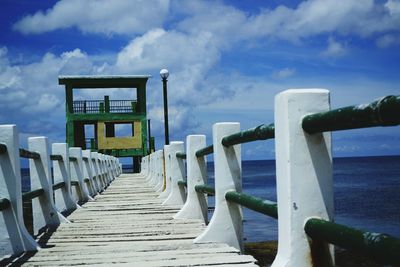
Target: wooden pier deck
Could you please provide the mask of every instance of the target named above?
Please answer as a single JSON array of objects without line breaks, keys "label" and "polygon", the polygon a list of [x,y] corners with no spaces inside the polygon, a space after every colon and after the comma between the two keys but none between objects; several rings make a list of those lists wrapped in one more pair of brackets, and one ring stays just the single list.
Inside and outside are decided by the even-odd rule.
[{"label": "wooden pier deck", "polygon": [[42,247],[40,251],[33,253],[26,253],[10,260],[9,265],[38,266],[63,266],[84,265],[107,266],[114,264],[121,266],[221,266],[257,266],[253,257],[248,255],[240,255],[238,250],[221,243],[215,243],[193,244],[193,239],[199,235],[206,226],[198,220],[175,220],[171,217],[179,210],[177,208],[162,206],[162,202],[152,188],[147,185],[143,176],[122,174],[101,194],[96,196],[94,201],[87,202],[67,217],[72,222],[68,224],[61,224],[54,232],[44,233],[37,240]]}]

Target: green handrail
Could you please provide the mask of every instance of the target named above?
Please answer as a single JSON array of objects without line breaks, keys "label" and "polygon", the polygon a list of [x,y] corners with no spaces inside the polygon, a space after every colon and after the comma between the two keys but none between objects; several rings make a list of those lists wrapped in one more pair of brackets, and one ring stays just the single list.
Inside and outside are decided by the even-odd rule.
[{"label": "green handrail", "polygon": [[372,259],[376,260],[384,264],[400,264],[400,239],[384,234],[362,231],[350,227],[319,219],[314,218],[308,220],[305,225],[305,231],[312,239],[330,243],[346,249],[357,251],[364,254]]},{"label": "green handrail", "polygon": [[180,186],[182,186],[187,187],[187,182],[185,181],[179,181],[176,183]]},{"label": "green handrail", "polygon": [[245,143],[258,140],[263,140],[270,139],[275,137],[274,132],[274,124],[267,125],[263,124],[256,127],[246,130],[227,136],[222,139],[222,144],[227,147],[232,146],[238,144]]},{"label": "green handrail", "polygon": [[64,160],[62,159],[64,158],[60,155],[50,155],[50,159],[54,161]]},{"label": "green handrail", "polygon": [[254,211],[261,213],[274,218],[278,220],[278,216],[277,203],[267,200],[266,200],[246,194],[233,191],[232,191],[225,193],[225,200],[233,202],[239,204]]},{"label": "green handrail", "polygon": [[57,183],[52,186],[53,190],[57,190],[62,188],[65,187],[65,182],[61,182]]},{"label": "green handrail", "polygon": [[177,152],[176,155],[176,157],[182,159],[186,159],[186,155],[187,157],[186,153],[182,152]]},{"label": "green handrail", "polygon": [[43,188],[38,188],[40,189],[33,190],[26,192],[22,193],[22,199],[25,201],[32,200],[34,198],[41,196],[45,192]]},{"label": "green handrail", "polygon": [[79,186],[79,182],[77,181],[71,181],[71,186]]},{"label": "green handrail", "polygon": [[0,144],[0,154],[2,154],[6,152],[7,150],[7,146],[5,144],[1,143]]},{"label": "green handrail", "polygon": [[38,159],[40,158],[40,154],[36,152],[33,152],[23,149],[24,148],[20,148],[19,151],[20,157],[34,159]]},{"label": "green handrail", "polygon": [[321,132],[342,130],[381,126],[394,126],[400,124],[400,96],[387,96],[371,103],[362,105],[345,107],[325,112],[317,113],[305,116],[302,122],[302,127],[307,133],[311,134]]},{"label": "green handrail", "polygon": [[195,188],[196,192],[202,193],[210,195],[215,195],[215,189],[212,187],[205,185],[196,185]]},{"label": "green handrail", "polygon": [[209,146],[203,148],[196,151],[195,155],[197,156],[195,157],[200,157],[205,156],[209,154],[213,153],[213,145],[209,145]]},{"label": "green handrail", "polygon": [[6,198],[1,198],[0,201],[0,211],[3,210],[5,210],[9,208],[11,204],[10,200]]},{"label": "green handrail", "polygon": [[70,156],[69,159],[71,161],[77,161],[77,158],[72,156]]}]

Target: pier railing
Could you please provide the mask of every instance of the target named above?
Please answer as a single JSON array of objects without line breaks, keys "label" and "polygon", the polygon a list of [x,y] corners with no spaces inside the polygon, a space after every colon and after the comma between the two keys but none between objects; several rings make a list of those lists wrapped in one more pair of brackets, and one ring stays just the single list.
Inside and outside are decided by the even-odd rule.
[{"label": "pier railing", "polygon": [[[243,249],[242,206],[278,219],[278,253],[272,266],[334,266],[333,245],[365,254],[374,260],[386,264],[400,264],[400,239],[388,235],[363,231],[334,223],[331,131],[381,126],[394,126],[400,124],[400,96],[388,96],[368,104],[330,110],[329,91],[320,89],[286,90],[275,97],[275,118],[273,124],[263,125],[241,132],[239,123],[218,123],[213,125],[213,144],[206,146],[205,135],[187,135],[185,150],[183,142],[172,142],[162,149],[142,159],[142,173],[160,194],[159,198],[163,199],[163,205],[182,206],[174,219],[200,219],[209,225],[193,242],[224,242],[239,249]],[[276,158],[277,203],[242,193],[241,143],[267,139],[275,139]],[[214,153],[215,188],[207,185],[206,155]],[[207,195],[215,195],[215,210],[210,222],[207,216],[208,204]]]},{"label": "pier railing", "polygon": [[[17,129],[15,125],[0,125],[0,208],[5,224],[0,227],[1,237],[8,236],[13,250],[15,254],[39,249],[39,245],[28,231],[25,225],[23,217],[23,201],[32,201],[33,233],[37,234],[40,230],[56,227],[62,223],[69,223],[68,219],[63,216],[62,212],[70,212],[78,208],[80,203],[92,200],[95,195],[101,192],[123,171],[117,158],[88,150],[83,150],[77,147],[68,148],[67,143],[54,143],[50,146],[47,137],[34,137],[28,138],[28,149],[20,148]],[[22,193],[21,180],[20,158],[29,158],[30,191]]]}]

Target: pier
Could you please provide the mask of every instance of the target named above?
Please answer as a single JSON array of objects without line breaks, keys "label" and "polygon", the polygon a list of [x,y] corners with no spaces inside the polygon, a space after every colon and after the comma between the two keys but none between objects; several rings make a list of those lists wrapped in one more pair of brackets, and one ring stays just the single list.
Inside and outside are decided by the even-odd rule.
[{"label": "pier", "polygon": [[[65,143],[53,144],[51,152],[46,137],[29,138],[27,150],[20,150],[16,126],[0,126],[0,162],[2,171],[0,175],[0,206],[7,225],[0,230],[9,235],[14,255],[3,258],[1,264],[35,266],[86,265],[107,266],[114,264],[129,266],[192,266],[207,265],[257,266],[253,256],[243,255],[243,206],[278,220],[279,231],[278,252],[272,267],[335,266],[333,245],[367,255],[379,263],[397,266],[400,262],[400,240],[389,235],[363,231],[334,223],[331,131],[382,126],[395,126],[400,124],[400,96],[388,96],[366,104],[330,110],[329,91],[320,89],[286,90],[275,97],[275,122],[242,131],[238,122],[224,122],[213,124],[212,144],[207,144],[205,135],[188,135],[185,141],[174,141],[160,149],[142,157],[140,174],[123,174],[118,158],[72,147],[68,148]],[[241,144],[259,140],[276,143],[277,203],[242,193]],[[34,237],[27,232],[22,219],[22,200],[19,155],[29,158],[32,190],[24,195],[33,200]],[[213,153],[214,158],[215,187],[208,184],[206,156]],[[208,195],[215,195],[215,211],[209,219]],[[53,182],[49,171],[53,161]]]}]

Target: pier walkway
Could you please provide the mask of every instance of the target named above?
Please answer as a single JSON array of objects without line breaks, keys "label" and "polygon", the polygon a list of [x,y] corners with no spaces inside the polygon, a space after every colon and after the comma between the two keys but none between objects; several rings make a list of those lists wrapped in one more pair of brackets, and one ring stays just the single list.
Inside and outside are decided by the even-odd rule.
[{"label": "pier walkway", "polygon": [[238,250],[222,243],[212,243],[194,244],[193,240],[204,230],[205,226],[200,220],[176,219],[172,218],[180,209],[161,205],[162,201],[157,198],[158,194],[145,182],[145,177],[138,174],[120,174],[103,193],[96,196],[94,201],[90,201],[83,204],[81,209],[75,210],[68,218],[72,223],[62,224],[53,232],[42,234],[37,240],[42,248],[37,252],[28,252],[17,258],[12,259],[14,265],[31,266],[62,266],[85,265],[107,266],[114,264],[125,266],[194,266],[199,265],[216,266],[220,265],[249,266],[257,266],[253,257],[246,255],[240,255]]}]

